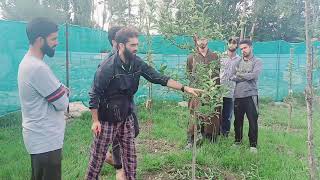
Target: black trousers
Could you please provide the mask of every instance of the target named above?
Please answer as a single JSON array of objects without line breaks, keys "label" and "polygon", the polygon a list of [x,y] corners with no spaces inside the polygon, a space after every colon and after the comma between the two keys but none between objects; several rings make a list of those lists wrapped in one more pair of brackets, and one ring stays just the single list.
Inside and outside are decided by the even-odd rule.
[{"label": "black trousers", "polygon": [[235,142],[240,142],[242,141],[243,133],[243,129],[244,115],[246,114],[247,118],[249,122],[249,130],[248,135],[251,147],[255,147],[257,146],[258,134],[258,121],[257,123],[258,117],[258,96],[248,96],[250,97],[240,98],[235,98],[234,106],[235,120],[234,124],[235,134]]},{"label": "black trousers", "polygon": [[62,150],[60,149],[48,152],[39,154],[31,154],[31,167],[32,169],[31,180],[61,180],[61,170]]}]

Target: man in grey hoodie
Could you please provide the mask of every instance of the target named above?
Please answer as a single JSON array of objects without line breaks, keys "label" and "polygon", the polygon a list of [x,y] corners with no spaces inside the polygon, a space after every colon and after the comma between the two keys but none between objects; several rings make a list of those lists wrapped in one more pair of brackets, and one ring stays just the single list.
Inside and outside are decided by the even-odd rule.
[{"label": "man in grey hoodie", "polygon": [[230,79],[236,83],[234,94],[235,101],[234,103],[235,123],[234,121],[235,137],[235,146],[239,145],[242,141],[244,115],[246,115],[249,121],[249,133],[248,133],[250,144],[250,151],[255,153],[257,152],[258,128],[258,98],[258,77],[261,72],[262,68],[262,60],[254,56],[253,51],[252,42],[249,40],[242,40],[239,44],[242,54],[242,59],[238,62],[233,70],[233,74]]}]

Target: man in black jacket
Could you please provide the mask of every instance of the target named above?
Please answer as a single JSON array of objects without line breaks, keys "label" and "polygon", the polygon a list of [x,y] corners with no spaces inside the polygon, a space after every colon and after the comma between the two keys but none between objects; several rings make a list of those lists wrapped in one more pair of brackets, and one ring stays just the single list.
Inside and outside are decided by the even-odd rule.
[{"label": "man in black jacket", "polygon": [[90,98],[89,107],[91,110],[93,122],[92,125],[92,130],[95,136],[92,146],[88,169],[86,176],[87,179],[97,179],[105,159],[108,147],[116,137],[119,141],[123,160],[123,165],[127,180],[132,180],[136,179],[136,167],[137,167],[134,137],[134,119],[132,115],[133,97],[138,89],[140,76],[142,76],[152,83],[159,84],[197,96],[201,90],[182,85],[180,83],[158,73],[155,69],[148,65],[140,58],[136,55],[138,47],[138,33],[134,30],[130,28],[123,28],[116,34],[116,38],[118,52],[107,60],[103,62],[96,72],[93,85],[90,94]]},{"label": "man in black jacket", "polygon": [[[113,140],[112,146],[112,150],[107,152],[105,162],[106,162],[112,165],[116,170],[116,180],[125,180],[125,176],[123,167],[122,166],[122,160],[120,150],[120,144],[117,138]],[[109,42],[112,47],[112,51],[107,54],[105,61],[109,60],[110,57],[117,53],[117,44],[115,40],[116,33],[121,29],[124,27],[118,26],[112,26],[108,31],[108,38]],[[132,114],[134,118],[135,137],[137,137],[139,133],[139,126],[137,116],[136,107],[134,103],[132,103],[133,105],[133,110]],[[103,63],[105,62],[103,60],[99,66]]]}]

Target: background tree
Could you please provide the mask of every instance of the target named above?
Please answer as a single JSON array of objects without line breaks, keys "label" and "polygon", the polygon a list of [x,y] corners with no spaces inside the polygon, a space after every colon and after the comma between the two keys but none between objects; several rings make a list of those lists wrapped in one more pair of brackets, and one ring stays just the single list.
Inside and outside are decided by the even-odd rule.
[{"label": "background tree", "polygon": [[313,63],[311,55],[311,48],[312,44],[311,43],[312,31],[310,28],[311,23],[312,25],[311,12],[311,5],[310,0],[305,0],[305,27],[306,43],[307,65],[306,74],[307,72],[307,84],[305,90],[305,98],[307,106],[307,116],[308,134],[307,138],[308,148],[308,155],[309,175],[311,180],[313,180],[317,179],[317,172],[315,158],[314,152],[313,125],[313,100],[314,96],[313,91]]},{"label": "background tree", "polygon": [[131,0],[107,0],[107,10],[110,14],[109,19],[109,23],[113,24],[126,26],[129,25],[133,25],[136,17],[132,14],[132,2],[129,1]]},{"label": "background tree", "polygon": [[[243,36],[252,38],[257,41],[284,40],[290,42],[297,42],[304,41],[304,2],[300,0],[191,0],[187,0],[183,2],[182,0],[166,0],[162,1],[154,1],[155,5],[160,5],[159,15],[155,15],[156,18],[163,16],[163,12],[169,12],[168,16],[173,16],[175,20],[179,19],[183,24],[189,18],[188,10],[183,9],[187,3],[191,2],[191,7],[198,8],[206,4],[207,8],[205,15],[208,20],[208,27],[215,28],[219,27],[220,33],[225,37],[235,36],[240,37],[240,32],[242,32]],[[75,0],[41,0],[42,6],[39,4],[40,0],[0,0],[0,7],[3,12],[4,19],[26,21],[31,19],[36,16],[50,16],[58,22],[70,22],[78,25],[85,26],[96,27],[95,23],[96,19],[101,19],[99,26],[106,30],[106,24],[117,25],[135,25],[139,26],[141,18],[145,18],[139,13],[139,8],[135,1],[125,0],[83,0],[79,1]],[[319,34],[319,11],[319,0],[311,0],[311,20],[314,26],[312,29]],[[98,5],[102,5],[103,9],[101,14],[95,17],[94,14]],[[186,32],[181,29],[181,33]],[[189,21],[196,22],[193,20],[189,19]],[[191,34],[182,34],[186,36]]]},{"label": "background tree", "polygon": [[241,7],[245,1],[243,0],[236,0],[238,1],[230,0],[225,0],[213,1],[208,0],[204,1],[200,0],[195,0],[196,4],[202,6],[203,3],[208,3],[209,1],[212,5],[208,7],[208,16],[211,16],[210,20],[210,24],[218,23],[220,27],[221,32],[225,37],[238,36],[239,36],[240,28],[240,13],[241,15],[243,9]]},{"label": "background tree", "polygon": [[[303,1],[297,0],[252,0],[251,2],[246,4],[247,9],[246,14],[247,19],[245,22],[245,27],[246,31],[244,36],[252,38],[257,41],[285,40],[290,42],[303,41],[304,39],[304,29],[302,28],[304,24],[303,11],[304,13],[304,6]],[[241,8],[245,7],[245,4],[240,4]]]},{"label": "background tree", "polygon": [[311,0],[310,14],[311,22],[310,28],[312,32],[313,38],[318,38],[319,41],[320,39],[320,8],[320,1],[318,0]]},{"label": "background tree", "polygon": [[29,21],[35,17],[40,17],[38,16],[47,17],[51,17],[49,18],[55,19],[56,22],[61,23],[66,21],[67,17],[63,9],[59,9],[53,6],[50,6],[46,3],[42,3],[44,4],[40,5],[39,1],[33,0],[1,0],[0,2],[0,6],[3,12],[3,14],[4,18],[9,20],[24,21]]},{"label": "background tree", "polygon": [[[179,47],[179,48],[191,50],[194,48],[194,43],[192,40],[192,38],[196,32],[200,37],[206,37],[213,40],[218,39],[223,39],[223,35],[220,30],[221,28],[218,23],[210,23],[214,21],[213,17],[209,14],[209,8],[213,5],[212,2],[208,2],[202,1],[202,5],[198,4],[193,0],[178,0],[173,3],[166,1],[164,3],[161,7],[160,12],[158,24],[158,28],[159,32],[163,35],[172,43]],[[183,36],[182,42],[176,42],[175,39],[178,36]]]},{"label": "background tree", "polygon": [[10,20],[24,21],[28,21],[36,17],[48,17],[52,19],[61,24],[67,22],[78,25],[83,26],[88,26],[90,27],[94,25],[92,20],[93,14],[92,16],[94,10],[92,1],[90,0],[74,1],[76,0],[41,0],[43,1],[35,0],[0,0],[0,8],[2,9],[4,18]]},{"label": "background tree", "polygon": [[[141,32],[145,35],[146,51],[146,60],[149,66],[155,67],[154,66],[154,61],[152,49],[152,36],[151,31],[155,29],[155,24],[154,24],[156,21],[155,16],[156,8],[157,8],[155,0],[140,0],[139,5],[139,24],[138,26]],[[148,82],[148,98],[145,105],[148,110],[150,114],[150,120],[152,115],[151,109],[152,107],[152,83]]]},{"label": "background tree", "polygon": [[[92,15],[93,7],[92,9],[92,4],[91,0],[80,0],[82,1],[76,0],[72,0],[70,1],[71,5],[71,11],[73,15],[73,17],[72,24],[76,24],[82,26],[91,27],[94,25],[91,19]],[[51,2],[55,2],[55,0],[50,0]]]},{"label": "background tree", "polygon": [[293,105],[295,100],[293,96],[293,84],[295,71],[294,66],[294,49],[292,48],[290,48],[290,57],[287,69],[287,76],[284,78],[287,80],[288,84],[288,95],[284,100],[285,103],[287,103],[289,110],[289,116],[288,120],[287,131],[290,132],[292,121],[292,117]]}]

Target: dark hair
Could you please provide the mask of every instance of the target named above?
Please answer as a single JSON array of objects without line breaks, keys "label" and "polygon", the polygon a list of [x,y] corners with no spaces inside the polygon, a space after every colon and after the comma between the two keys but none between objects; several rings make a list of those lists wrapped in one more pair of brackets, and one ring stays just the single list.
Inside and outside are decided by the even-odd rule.
[{"label": "dark hair", "polygon": [[232,37],[228,39],[228,43],[231,43],[238,44],[238,39],[234,37]]},{"label": "dark hair", "polygon": [[108,39],[111,46],[113,45],[112,42],[112,40],[115,40],[116,33],[121,29],[123,28],[120,26],[113,26],[115,27],[111,27],[108,31]]},{"label": "dark hair", "polygon": [[26,31],[27,36],[30,44],[33,44],[38,37],[42,37],[45,38],[52,33],[57,32],[58,30],[58,25],[52,21],[47,18],[41,17],[34,19],[27,24]]},{"label": "dark hair", "polygon": [[127,28],[123,28],[116,33],[115,40],[118,44],[121,43],[125,44],[126,43],[127,43],[129,38],[139,37],[137,36],[139,35],[138,31],[133,28],[125,27]]},{"label": "dark hair", "polygon": [[248,44],[246,45],[252,46],[252,41],[248,39],[243,39],[245,40],[241,40],[239,43],[239,45],[244,44]]}]

